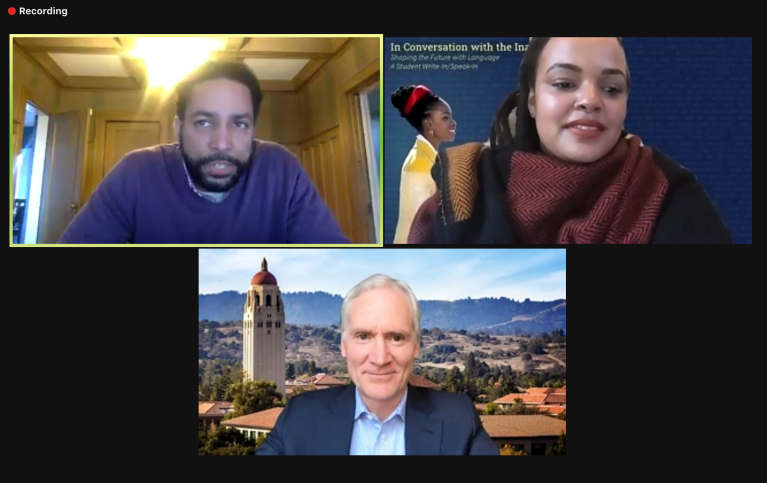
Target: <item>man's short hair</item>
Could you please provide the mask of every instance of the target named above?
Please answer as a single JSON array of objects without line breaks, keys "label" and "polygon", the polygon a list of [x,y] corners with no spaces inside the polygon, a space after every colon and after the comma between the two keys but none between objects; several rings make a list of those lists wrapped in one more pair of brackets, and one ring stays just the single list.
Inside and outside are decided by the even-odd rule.
[{"label": "man's short hair", "polygon": [[175,87],[177,117],[183,120],[191,92],[195,85],[202,82],[218,79],[226,79],[241,83],[249,89],[251,96],[253,111],[253,123],[257,120],[263,98],[263,94],[257,76],[243,63],[237,61],[209,60],[186,75]]},{"label": "man's short hair", "polygon": [[413,326],[416,339],[420,341],[421,333],[421,313],[417,298],[409,285],[403,282],[381,274],[375,274],[360,282],[349,291],[342,304],[340,329],[343,338],[348,323],[349,313],[351,302],[365,292],[372,289],[386,287],[397,288],[407,296],[410,302],[413,316]]}]

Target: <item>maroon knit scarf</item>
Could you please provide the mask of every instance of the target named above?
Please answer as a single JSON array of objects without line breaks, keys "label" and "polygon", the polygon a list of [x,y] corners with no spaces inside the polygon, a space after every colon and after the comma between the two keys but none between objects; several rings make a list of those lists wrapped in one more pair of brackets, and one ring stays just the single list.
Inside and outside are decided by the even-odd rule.
[{"label": "maroon knit scarf", "polygon": [[565,163],[541,154],[514,152],[511,164],[511,173],[507,186],[506,197],[517,244],[644,244],[649,243],[668,189],[668,182],[660,169],[655,165],[651,148],[642,146],[639,137],[630,137],[619,142],[614,149],[602,159],[588,164]]}]

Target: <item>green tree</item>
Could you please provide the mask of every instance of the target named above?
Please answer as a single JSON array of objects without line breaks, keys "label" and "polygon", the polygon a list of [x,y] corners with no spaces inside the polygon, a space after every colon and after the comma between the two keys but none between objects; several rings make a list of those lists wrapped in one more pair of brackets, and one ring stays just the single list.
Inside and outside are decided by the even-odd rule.
[{"label": "green tree", "polygon": [[448,372],[443,385],[444,389],[453,392],[464,392],[464,383],[462,374],[457,366],[453,366]]},{"label": "green tree", "polygon": [[253,455],[255,451],[256,445],[255,441],[246,437],[243,433],[236,429],[224,427],[218,427],[214,432],[208,433],[203,431],[199,432],[199,455]]},{"label": "green tree", "polygon": [[534,373],[526,373],[521,376],[520,386],[527,388],[537,387],[541,387],[541,379],[539,375]]},{"label": "green tree", "polygon": [[231,393],[231,389],[234,384],[242,381],[242,370],[238,368],[229,366],[222,367],[222,374],[214,379],[214,380],[211,384],[211,400],[233,402],[233,394]]},{"label": "green tree", "polygon": [[468,354],[466,358],[464,373],[464,377],[467,378],[471,377],[472,378],[476,378],[479,374],[479,365],[476,360],[473,351]]},{"label": "green tree", "polygon": [[500,451],[500,455],[527,455],[521,450],[516,450],[510,445],[507,444],[502,447]]},{"label": "green tree", "polygon": [[535,338],[530,341],[528,345],[528,349],[527,351],[533,354],[539,355],[545,353],[544,349],[545,347],[545,342],[538,338]]},{"label": "green tree", "polygon": [[434,382],[434,380],[431,375],[429,370],[428,367],[423,367],[421,370],[421,376],[433,382]]},{"label": "green tree", "polygon": [[235,363],[230,360],[222,360],[218,359],[214,360],[203,361],[200,370],[202,374],[200,385],[201,400],[215,400],[232,402],[232,397],[229,391],[231,385],[242,380],[242,368],[241,363]]},{"label": "green tree", "polygon": [[529,343],[526,339],[518,339],[518,345],[520,354],[521,353],[527,352]]},{"label": "green tree", "polygon": [[551,342],[553,343],[560,344],[565,342],[565,338],[563,329],[560,329],[552,331],[551,336]]},{"label": "green tree", "polygon": [[477,380],[471,376],[465,376],[463,383],[463,392],[468,395],[468,396],[473,402],[479,394],[477,387]]},{"label": "green tree", "polygon": [[290,396],[289,394],[288,399],[292,398],[300,394],[312,391],[317,389],[314,385],[306,385],[304,386],[294,386],[292,390]]},{"label": "green tree", "polygon": [[525,405],[521,398],[516,398],[513,404],[505,410],[505,414],[514,415],[535,415],[540,414],[537,407],[529,406]]},{"label": "green tree", "polygon": [[498,405],[493,402],[489,402],[491,403],[488,403],[484,412],[485,415],[491,415],[495,414],[498,409]]},{"label": "green tree", "polygon": [[514,379],[511,375],[501,375],[498,380],[497,392],[498,396],[495,398],[499,398],[509,394],[515,392],[516,390]]},{"label": "green tree", "polygon": [[256,448],[258,448],[266,439],[268,434],[261,432],[257,438],[256,437],[255,444]]},{"label": "green tree", "polygon": [[312,361],[309,361],[308,372],[310,376],[314,376],[316,374],[317,368],[316,370],[316,365],[314,360],[310,360]]},{"label": "green tree", "polygon": [[224,421],[225,420],[245,415],[279,406],[282,396],[277,390],[275,383],[262,380],[252,381],[239,382],[233,385],[230,390],[233,397],[234,410],[223,417]]},{"label": "green tree", "polygon": [[293,364],[289,362],[286,362],[286,379],[289,380],[293,380],[295,377],[295,368]]},{"label": "green tree", "polygon": [[546,450],[545,455],[566,455],[566,435],[563,430],[559,437],[558,442],[551,447]]},{"label": "green tree", "polygon": [[307,360],[301,359],[294,364],[296,374],[299,375],[306,374],[309,370],[309,364]]},{"label": "green tree", "polygon": [[216,369],[215,361],[204,361],[202,367],[202,376],[200,386],[200,391],[202,394],[202,400],[211,400],[211,393],[213,388],[213,384],[218,375]]}]

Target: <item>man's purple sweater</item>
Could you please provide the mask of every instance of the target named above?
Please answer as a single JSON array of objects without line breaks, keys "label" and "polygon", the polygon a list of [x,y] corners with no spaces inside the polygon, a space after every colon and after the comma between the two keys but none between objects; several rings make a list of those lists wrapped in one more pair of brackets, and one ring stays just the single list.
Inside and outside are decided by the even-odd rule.
[{"label": "man's purple sweater", "polygon": [[212,244],[299,244],[350,243],[298,160],[288,149],[274,143],[255,140],[249,167],[223,201],[214,202],[201,197],[190,185],[178,144],[159,145],[128,153],[103,179],[86,204],[66,229],[58,243]]}]

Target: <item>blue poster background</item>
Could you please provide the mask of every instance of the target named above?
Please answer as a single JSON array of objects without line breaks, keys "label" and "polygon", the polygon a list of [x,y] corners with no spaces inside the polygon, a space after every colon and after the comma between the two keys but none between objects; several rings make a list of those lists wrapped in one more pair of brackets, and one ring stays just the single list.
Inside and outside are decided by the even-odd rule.
[{"label": "blue poster background", "polygon": [[[752,243],[752,38],[623,38],[633,82],[626,125],[629,131],[640,136],[645,144],[656,147],[695,173],[723,215],[736,243]],[[384,37],[384,243],[392,243],[398,215],[399,186],[401,165],[414,142],[416,133],[391,104],[390,97],[399,85],[424,84],[450,103],[458,124],[456,144],[487,139],[491,120],[503,100],[517,86],[519,65],[523,52],[472,52],[478,55],[500,55],[498,62],[479,62],[477,70],[399,70],[392,65],[424,63],[392,61],[392,55],[413,55],[413,52],[391,52],[391,44],[496,44],[500,42],[506,45],[527,44],[530,38],[424,38]]]}]

